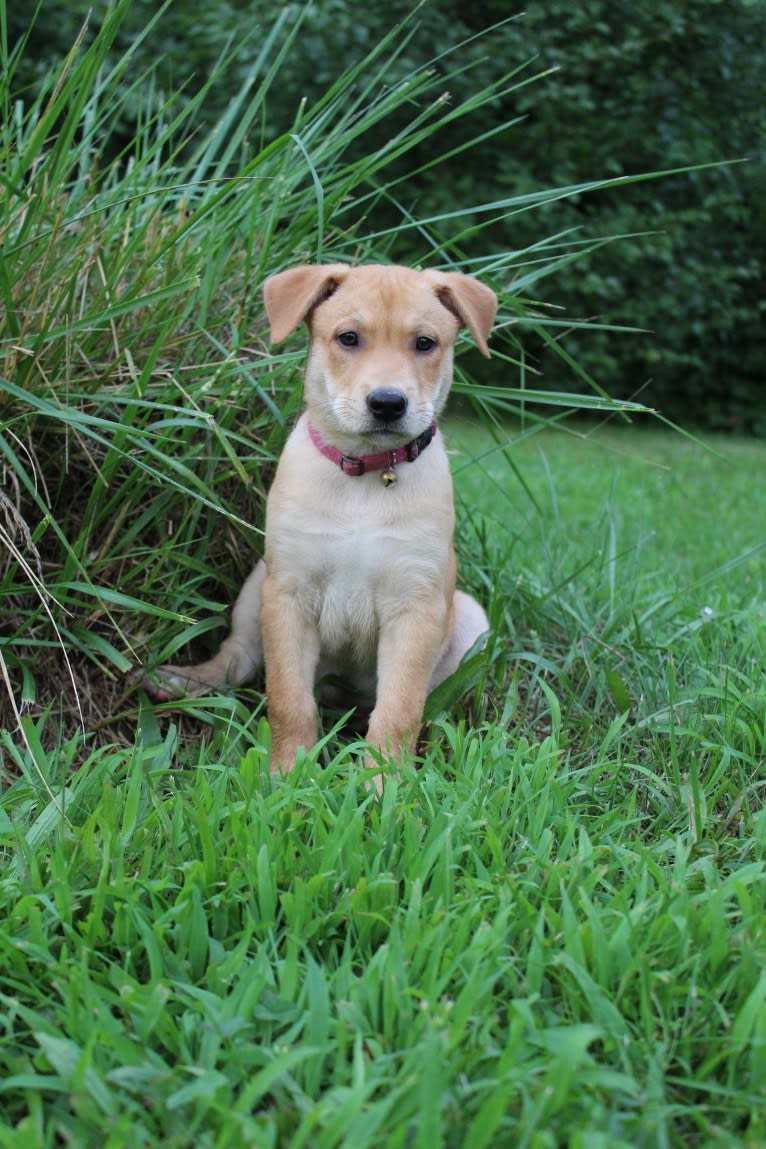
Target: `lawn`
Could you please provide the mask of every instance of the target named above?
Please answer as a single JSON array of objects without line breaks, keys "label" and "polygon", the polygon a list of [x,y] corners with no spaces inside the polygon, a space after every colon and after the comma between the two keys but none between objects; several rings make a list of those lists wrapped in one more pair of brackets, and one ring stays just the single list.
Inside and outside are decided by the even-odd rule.
[{"label": "lawn", "polygon": [[[750,485],[766,452],[760,444],[719,439],[704,446],[655,430],[544,431],[495,452],[489,432],[462,419],[451,427],[465,575],[476,586],[496,575],[492,607],[500,633],[470,698],[472,728],[457,710],[434,721],[422,760],[388,782],[381,802],[365,791],[351,746],[331,741],[285,778],[269,777],[264,729],[221,730],[184,751],[171,721],[129,752],[102,747],[73,764],[74,753],[48,758],[45,778],[29,769],[4,791],[0,830],[7,857],[2,880],[0,1144],[11,1146],[509,1146],[755,1146],[763,1143],[766,1078],[766,822],[762,803],[766,707],[763,679],[763,553],[753,553],[762,516]],[[617,681],[631,698],[622,710]]]},{"label": "lawn", "polygon": [[[617,553],[616,568],[649,594],[675,592],[685,599],[685,607],[711,605],[747,607],[764,596],[766,573],[763,528],[766,498],[755,480],[766,463],[766,452],[761,441],[708,435],[684,435],[651,425],[638,429],[612,421],[599,424],[566,423],[563,427],[504,428],[499,447],[488,430],[478,421],[462,417],[452,435],[452,446],[469,454],[464,472],[457,464],[459,495],[467,512],[473,500],[487,509],[486,491],[495,485],[497,523],[518,537],[517,557],[521,566],[565,578],[568,565],[583,559],[588,538],[596,554],[609,534]],[[523,471],[524,485],[507,482],[509,462]],[[550,550],[552,563],[544,562]]]}]

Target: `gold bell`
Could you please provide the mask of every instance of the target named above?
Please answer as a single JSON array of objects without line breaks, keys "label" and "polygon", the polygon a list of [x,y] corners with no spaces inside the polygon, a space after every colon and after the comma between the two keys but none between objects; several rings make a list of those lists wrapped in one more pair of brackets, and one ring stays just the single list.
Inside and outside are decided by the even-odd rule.
[{"label": "gold bell", "polygon": [[387,487],[394,485],[397,481],[397,475],[393,466],[390,466],[383,471],[381,475],[381,480],[384,486]]}]

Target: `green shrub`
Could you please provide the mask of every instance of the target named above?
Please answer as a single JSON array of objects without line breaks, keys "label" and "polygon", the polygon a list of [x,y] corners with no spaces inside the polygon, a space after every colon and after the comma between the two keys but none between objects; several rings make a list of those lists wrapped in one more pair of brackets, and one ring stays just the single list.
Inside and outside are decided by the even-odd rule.
[{"label": "green shrub", "polygon": [[[23,44],[6,61],[0,104],[4,110],[0,157],[5,176],[0,204],[3,251],[0,290],[6,311],[0,325],[0,442],[7,483],[0,585],[5,601],[0,654],[9,697],[5,726],[21,724],[21,712],[52,716],[49,729],[103,723],[111,736],[123,710],[126,672],[138,662],[167,660],[188,643],[211,644],[241,576],[259,551],[264,492],[300,393],[298,345],[269,354],[259,288],[266,275],[296,261],[400,259],[416,249],[418,260],[479,271],[499,287],[507,332],[493,344],[506,372],[503,386],[477,392],[474,401],[514,412],[531,394],[520,389],[518,325],[526,321],[524,299],[503,289],[515,276],[531,285],[540,271],[536,253],[502,252],[487,258],[483,232],[464,245],[404,207],[384,232],[370,227],[378,202],[405,194],[395,183],[405,155],[418,166],[421,148],[464,117],[479,123],[507,76],[452,105],[443,99],[445,77],[428,68],[395,82],[396,68],[415,25],[391,33],[311,104],[300,104],[288,131],[276,134],[265,126],[302,27],[287,9],[259,41],[247,74],[216,120],[207,125],[201,109],[216,105],[218,80],[229,76],[228,57],[198,90],[164,95],[153,71],[142,68],[162,25],[153,21],[119,53],[133,5],[124,1],[97,27],[90,27],[27,102],[14,97],[24,60]],[[546,396],[556,404],[610,405],[603,400],[569,395]],[[474,209],[452,209],[458,236]],[[456,391],[474,393],[460,366]],[[537,193],[526,204],[544,203],[550,193]],[[496,214],[514,212],[512,197]]]},{"label": "green shrub", "polygon": [[[747,164],[683,174],[674,179],[552,201],[544,216],[517,211],[496,227],[485,242],[494,250],[523,249],[551,234],[567,233],[574,242],[621,234],[635,238],[600,248],[589,260],[558,267],[555,281],[545,285],[544,299],[574,321],[586,317],[643,329],[646,334],[629,338],[573,328],[565,346],[612,395],[639,396],[675,419],[764,432],[761,398],[764,356],[764,231],[758,219],[766,191],[763,158],[766,57],[766,17],[761,3],[661,0],[641,5],[592,0],[578,6],[563,0],[537,6],[510,22],[504,0],[468,5],[452,0],[422,5],[386,68],[385,79],[394,86],[435,60],[455,106],[534,57],[533,70],[549,72],[543,85],[500,85],[479,121],[461,116],[450,121],[445,137],[421,140],[417,154],[387,167],[387,182],[407,173],[406,187],[396,189],[424,218],[549,187],[750,157]],[[183,98],[192,102],[228,49],[227,68],[194,111],[198,125],[212,125],[244,82],[260,44],[277,18],[302,16],[302,29],[280,67],[281,83],[272,87],[259,129],[267,140],[288,129],[303,95],[313,104],[349,61],[359,61],[412,6],[404,0],[368,3],[364,21],[342,0],[309,6],[219,0],[212,4],[172,4],[150,36],[136,48],[136,59],[151,69],[159,92],[185,85]],[[23,82],[33,84],[48,72],[50,54],[61,56],[89,7],[86,0],[64,5],[54,0],[40,12],[32,32],[34,52],[27,57]],[[528,368],[539,371],[541,386],[572,387],[571,368],[531,334],[525,340]],[[154,17],[155,5],[135,0],[117,33],[116,46],[123,52]],[[390,132],[406,123],[407,107],[402,103],[383,123],[369,126],[368,146],[383,146]],[[399,207],[383,197],[370,215],[376,226],[397,225]],[[121,130],[129,135],[140,112],[136,90],[124,103]],[[411,257],[422,252],[415,232],[401,248]],[[26,27],[21,5],[10,18],[18,36]],[[440,161],[446,140],[461,154]],[[461,230],[484,217],[478,212],[461,220]],[[476,139],[469,163],[459,149]],[[487,38],[480,33],[496,21],[506,21]],[[516,127],[498,136],[494,130],[515,120]]]}]

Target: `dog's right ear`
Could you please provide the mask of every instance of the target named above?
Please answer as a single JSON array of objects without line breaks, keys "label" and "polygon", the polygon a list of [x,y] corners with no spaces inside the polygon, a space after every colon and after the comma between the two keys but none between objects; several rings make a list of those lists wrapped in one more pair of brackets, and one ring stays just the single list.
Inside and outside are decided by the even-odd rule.
[{"label": "dog's right ear", "polygon": [[265,281],[263,290],[265,306],[271,329],[271,339],[273,343],[278,343],[287,338],[318,304],[330,297],[348,273],[349,269],[345,264],[329,264],[325,265],[301,265],[276,274]]}]

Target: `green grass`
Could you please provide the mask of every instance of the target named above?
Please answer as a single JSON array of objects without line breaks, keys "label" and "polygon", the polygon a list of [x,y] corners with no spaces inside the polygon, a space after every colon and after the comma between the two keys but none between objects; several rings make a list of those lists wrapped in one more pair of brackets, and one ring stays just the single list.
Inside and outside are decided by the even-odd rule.
[{"label": "green grass", "polygon": [[[498,490],[510,508],[522,496],[505,463],[494,489],[479,473],[498,462],[455,466],[461,497],[470,495],[472,520],[461,518],[463,544],[482,513],[493,524],[482,553],[463,553],[466,579],[477,584],[504,547],[516,548],[517,561],[498,569],[494,609],[517,615],[510,643],[497,650],[472,728],[455,717],[436,720],[423,762],[388,781],[382,803],[366,792],[352,747],[331,742],[282,780],[268,775],[265,726],[219,728],[191,758],[172,726],[128,752],[106,748],[45,758],[44,778],[19,754],[20,777],[3,792],[2,1064],[0,1144],[146,1146],[754,1146],[762,1144],[766,1059],[766,853],[762,763],[766,744],[761,610],[750,603],[749,579],[762,586],[763,559],[715,573],[721,515],[688,516],[689,480],[704,473],[722,505],[746,484],[766,447],[718,440],[715,454],[668,434],[619,431],[583,441],[549,431],[512,449],[541,509],[532,517],[498,511]],[[650,608],[665,582],[676,593],[659,607],[653,646],[599,636],[609,617]],[[594,648],[610,644],[635,703],[622,713],[607,688],[585,683]],[[676,590],[693,576],[726,608],[692,628],[699,601]],[[487,433],[459,424],[452,429],[452,444],[473,450],[488,443]],[[619,527],[613,571],[598,554],[606,519]],[[753,505],[731,527],[746,548],[760,519]],[[670,521],[690,523],[683,552],[673,553]],[[653,552],[635,545],[656,531],[668,545]]]},{"label": "green grass", "polygon": [[[763,465],[764,451],[759,441],[711,436],[685,436],[645,426],[638,435],[630,426],[566,424],[559,430],[544,426],[509,432],[503,424],[500,449],[480,422],[461,422],[456,445],[470,452],[470,464],[463,473],[456,467],[465,509],[473,498],[481,501],[483,488],[492,484],[499,493],[496,520],[518,536],[518,558],[525,568],[539,563],[542,542],[555,552],[556,574],[565,577],[571,549],[577,554],[583,532],[603,545],[605,527],[613,536],[621,570],[631,565],[647,595],[653,590],[674,591],[687,596],[689,604],[714,605],[709,596],[724,595],[723,604],[745,606],[765,593],[766,562],[762,533],[766,500],[755,478]],[[507,483],[508,460],[522,470],[525,486]],[[724,530],[712,529],[724,520]]]},{"label": "green grass", "polygon": [[[402,161],[422,137],[496,98],[490,89],[459,110],[445,105],[438,67],[397,90],[385,87],[386,62],[417,29],[405,25],[276,140],[262,131],[270,87],[300,25],[278,20],[254,59],[252,84],[208,135],[195,136],[194,107],[160,95],[109,49],[125,5],[117,6],[93,41],[72,54],[36,100],[15,101],[12,56],[2,71],[0,337],[2,628],[0,635],[0,1148],[168,1149],[453,1149],[760,1147],[766,1136],[766,875],[763,759],[766,749],[762,445],[721,439],[702,446],[674,432],[608,426],[592,432],[554,415],[570,405],[618,412],[573,364],[573,391],[531,408],[522,333],[555,334],[553,319],[532,299],[537,281],[573,255],[571,236],[483,260],[483,212],[467,204],[447,221],[423,221],[403,211],[400,225],[374,231],[375,203],[403,199]],[[215,645],[237,586],[259,548],[264,492],[299,396],[300,345],[270,354],[258,288],[265,275],[300,259],[394,259],[419,241],[422,262],[481,271],[501,294],[501,325],[492,350],[508,366],[508,388],[478,388],[461,345],[456,392],[463,406],[452,422],[461,577],[488,605],[495,634],[433,700],[422,757],[388,779],[380,801],[363,786],[357,744],[342,741],[328,716],[325,739],[285,778],[268,774],[269,736],[260,689],[155,708],[127,685],[130,667]],[[364,154],[364,124],[392,117],[386,154]],[[567,188],[495,203],[492,213],[531,210]],[[134,139],[115,158],[112,131],[139,107]]]}]

